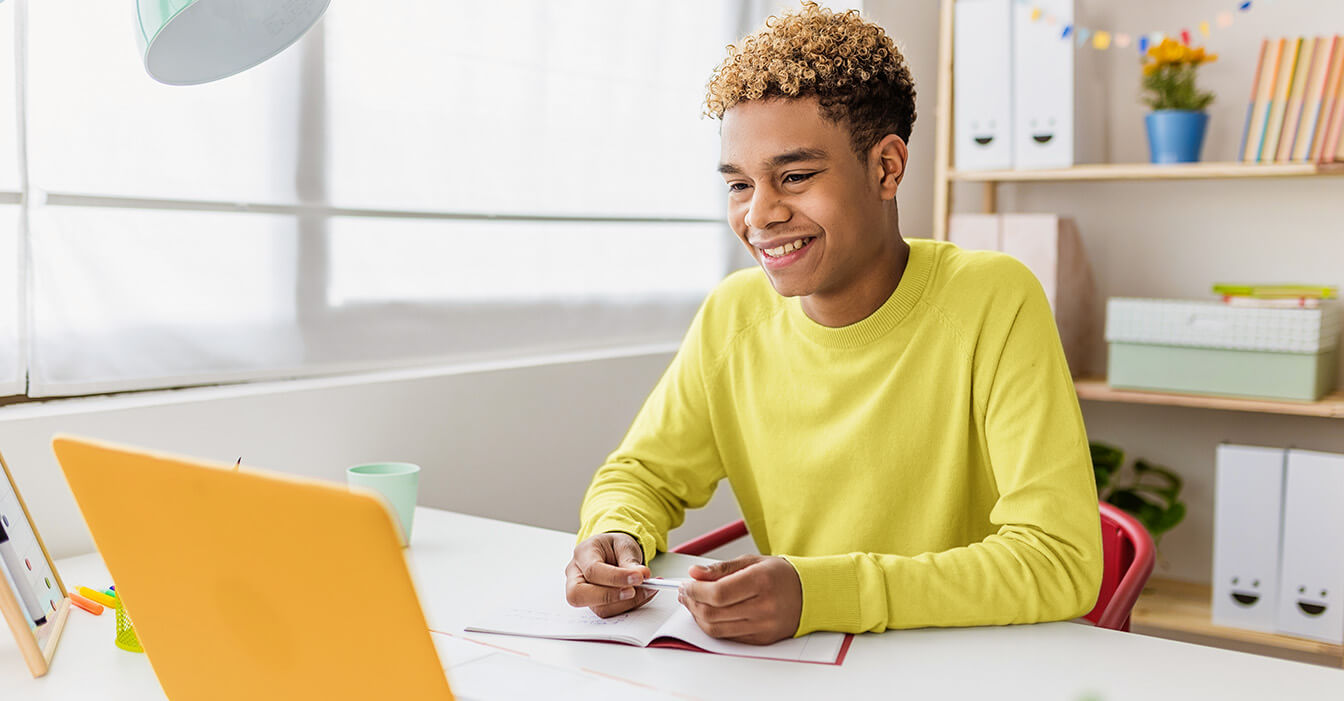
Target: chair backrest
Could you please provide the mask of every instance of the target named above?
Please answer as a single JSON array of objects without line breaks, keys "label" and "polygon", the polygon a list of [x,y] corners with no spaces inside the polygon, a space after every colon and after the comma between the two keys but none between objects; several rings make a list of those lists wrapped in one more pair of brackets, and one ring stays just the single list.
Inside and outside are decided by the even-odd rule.
[{"label": "chair backrest", "polygon": [[[1102,581],[1096,605],[1085,617],[1099,627],[1127,631],[1130,627],[1130,614],[1153,569],[1155,561],[1155,550],[1150,536],[1144,527],[1130,515],[1109,503],[1101,502],[1099,506],[1104,564]],[[744,521],[739,520],[674,547],[671,552],[693,555],[701,555],[748,534]]]},{"label": "chair backrest", "polygon": [[1099,507],[1102,537],[1104,569],[1096,606],[1084,617],[1100,627],[1126,631],[1130,630],[1130,614],[1154,567],[1155,551],[1152,540],[1146,529],[1133,517],[1111,504],[1102,502]]}]

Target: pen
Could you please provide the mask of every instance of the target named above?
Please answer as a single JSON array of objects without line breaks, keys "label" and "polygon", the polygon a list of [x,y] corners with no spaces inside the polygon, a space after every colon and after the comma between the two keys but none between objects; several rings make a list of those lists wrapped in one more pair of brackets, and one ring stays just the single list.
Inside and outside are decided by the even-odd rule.
[{"label": "pen", "polygon": [[645,580],[637,586],[650,589],[679,589],[682,584],[693,581],[689,579],[679,578],[665,578],[653,577]]}]

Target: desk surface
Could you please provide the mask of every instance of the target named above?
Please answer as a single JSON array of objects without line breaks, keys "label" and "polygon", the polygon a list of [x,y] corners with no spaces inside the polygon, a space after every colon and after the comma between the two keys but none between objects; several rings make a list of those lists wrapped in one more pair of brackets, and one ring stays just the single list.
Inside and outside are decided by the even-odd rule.
[{"label": "desk surface", "polygon": [[[1344,698],[1344,671],[1066,623],[960,629],[926,629],[857,636],[842,667],[732,658],[685,651],[461,633],[474,614],[534,591],[539,581],[552,580],[559,589],[574,540],[569,534],[423,508],[417,512],[409,558],[430,626],[448,664],[456,648],[475,647],[499,657],[533,664],[539,673],[513,671],[501,687],[467,677],[467,666],[449,668],[448,674],[463,696],[509,698],[522,691],[554,696],[556,673],[581,675],[626,690],[625,698],[660,696],[709,699],[856,697],[884,689],[908,698],[968,698],[1097,700],[1215,698],[1219,699]],[[96,618],[76,609],[72,614],[48,677],[31,679],[9,635],[0,636],[0,698],[29,700],[120,699],[140,701],[164,697],[145,657],[113,646],[114,620],[110,612]],[[104,583],[108,576],[97,554],[62,560],[56,564],[68,587]],[[654,562],[655,575],[682,576],[693,558],[663,555]],[[512,653],[473,644],[473,640],[503,647]]]}]

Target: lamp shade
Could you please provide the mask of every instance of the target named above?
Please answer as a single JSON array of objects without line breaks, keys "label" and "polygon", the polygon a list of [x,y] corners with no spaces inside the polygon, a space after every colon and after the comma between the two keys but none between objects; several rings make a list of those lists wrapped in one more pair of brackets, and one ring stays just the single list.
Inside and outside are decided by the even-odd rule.
[{"label": "lamp shade", "polygon": [[277,54],[299,39],[323,14],[330,0],[136,0],[137,37],[146,70],[156,80],[171,85],[192,85],[224,78],[252,67]]}]

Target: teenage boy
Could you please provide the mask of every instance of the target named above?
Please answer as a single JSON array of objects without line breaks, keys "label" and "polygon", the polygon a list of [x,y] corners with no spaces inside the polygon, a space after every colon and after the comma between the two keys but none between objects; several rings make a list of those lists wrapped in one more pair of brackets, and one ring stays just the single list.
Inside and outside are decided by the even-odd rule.
[{"label": "teenage boy", "polygon": [[903,58],[883,29],[852,12],[836,13],[807,3],[733,46],[708,83],[707,113],[722,120],[720,170],[729,192],[728,223],[759,265],[724,279],[700,308],[677,354],[617,448],[596,473],[582,506],[579,541],[567,570],[567,600],[605,617],[637,608],[655,594],[637,586],[687,508],[704,506],[720,479],[728,479],[760,553],[694,569],[678,597],[711,636],[762,644],[817,630],[856,632],[899,628],[1027,623],[1078,617],[1095,604],[1102,568],[1098,503],[1084,425],[1050,308],[1037,280],[1019,261],[999,253],[963,251],[946,242],[901,238],[896,193],[907,168],[907,145],[915,115],[915,87]]}]

